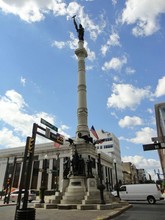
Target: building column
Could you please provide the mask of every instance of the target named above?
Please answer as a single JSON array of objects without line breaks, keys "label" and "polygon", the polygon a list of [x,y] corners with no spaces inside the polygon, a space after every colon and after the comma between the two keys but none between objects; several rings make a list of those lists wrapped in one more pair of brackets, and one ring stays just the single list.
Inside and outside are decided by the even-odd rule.
[{"label": "building column", "polygon": [[37,189],[38,191],[41,186],[42,172],[40,172],[40,169],[44,168],[43,167],[43,160],[39,160],[39,169],[38,178],[37,185]]},{"label": "building column", "polygon": [[53,159],[49,159],[49,168],[50,172],[48,172],[48,190],[51,190],[52,182],[52,172],[51,172],[53,168]]}]

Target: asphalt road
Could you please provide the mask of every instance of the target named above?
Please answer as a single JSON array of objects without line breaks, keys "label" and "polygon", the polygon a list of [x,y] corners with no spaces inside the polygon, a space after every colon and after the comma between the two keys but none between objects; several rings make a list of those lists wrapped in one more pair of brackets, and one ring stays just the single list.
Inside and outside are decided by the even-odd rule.
[{"label": "asphalt road", "polygon": [[134,202],[130,203],[134,206],[130,209],[129,209],[123,213],[119,216],[114,218],[116,220],[165,220],[165,200],[163,201],[157,202],[157,203],[153,205],[149,204],[146,202]]}]

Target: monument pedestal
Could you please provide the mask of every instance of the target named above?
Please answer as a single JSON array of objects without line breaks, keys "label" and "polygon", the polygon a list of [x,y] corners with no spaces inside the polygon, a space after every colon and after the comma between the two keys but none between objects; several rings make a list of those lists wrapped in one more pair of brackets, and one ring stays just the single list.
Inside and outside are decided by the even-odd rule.
[{"label": "monument pedestal", "polygon": [[61,204],[81,204],[83,199],[84,199],[85,193],[86,195],[86,190],[85,177],[83,176],[71,176],[69,180],[69,185],[66,189],[65,193],[61,201]]}]

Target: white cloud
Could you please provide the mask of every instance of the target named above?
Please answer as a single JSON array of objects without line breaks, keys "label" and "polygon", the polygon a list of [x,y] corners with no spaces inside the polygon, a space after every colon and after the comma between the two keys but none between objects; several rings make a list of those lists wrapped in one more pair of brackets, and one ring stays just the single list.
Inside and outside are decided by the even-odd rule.
[{"label": "white cloud", "polygon": [[21,76],[20,82],[24,87],[26,83],[26,79],[25,78]]},{"label": "white cloud", "polygon": [[4,129],[0,130],[0,143],[1,143],[0,145],[4,147],[12,147],[21,146],[25,146],[25,144],[26,140],[22,141],[21,142],[20,138],[14,135],[13,131],[10,130],[6,128],[2,128]]},{"label": "white cloud", "polygon": [[111,115],[115,117],[117,120],[119,118],[115,112],[111,112]]},{"label": "white cloud", "polygon": [[5,0],[1,0],[0,3],[0,9],[6,13],[11,13],[15,15],[21,17],[19,18],[29,23],[36,22],[38,22],[44,19],[45,19],[46,14],[51,13],[55,16],[66,16],[68,20],[69,18],[70,20],[73,15],[77,14],[80,15],[76,19],[81,21],[81,23],[85,28],[85,30],[89,32],[91,39],[96,40],[97,36],[102,32],[106,24],[104,19],[101,17],[100,21],[97,21],[97,24],[93,22],[90,18],[84,11],[84,7],[79,4],[76,2],[71,2],[67,5],[64,0],[33,0],[29,1],[27,0],[21,1],[23,0],[18,0],[13,2],[8,0],[4,1]]},{"label": "white cloud", "polygon": [[60,49],[63,49],[66,45],[66,43],[62,41],[55,41],[52,43],[52,47],[56,47]]},{"label": "white cloud", "polygon": [[122,13],[122,17],[121,19],[122,23],[133,24],[137,25],[132,29],[132,33],[136,36],[147,36],[151,35],[160,29],[158,18],[163,13],[165,13],[165,1],[163,0],[152,1],[150,0],[142,0],[138,2],[137,0],[127,0],[126,2],[126,6],[123,11]]},{"label": "white cloud", "polygon": [[151,138],[156,136],[156,131],[153,129],[149,127],[143,127],[145,128],[141,128],[141,130],[136,132],[135,135],[135,137],[128,139],[130,138],[121,137],[118,139],[123,140],[124,140],[128,142],[130,142],[136,144],[146,144],[151,143]]},{"label": "white cloud", "polygon": [[136,116],[131,117],[129,116],[125,116],[124,118],[119,121],[119,126],[123,128],[126,127],[133,127],[138,125],[142,125],[143,124],[143,120],[140,118]]},{"label": "white cloud", "polygon": [[151,114],[153,113],[153,110],[150,108],[149,109],[148,107],[147,112]]},{"label": "white cloud", "polygon": [[135,70],[133,68],[129,67],[127,67],[125,71],[126,71],[126,74],[131,75],[135,73]]},{"label": "white cloud", "polygon": [[87,65],[86,67],[86,71],[87,69],[89,71],[94,69],[94,66],[90,65]]},{"label": "white cloud", "polygon": [[119,42],[120,38],[119,35],[117,33],[113,32],[109,37],[108,42],[107,40],[106,44],[101,46],[101,53],[105,56],[109,48],[113,46],[121,46],[120,41]]},{"label": "white cloud", "polygon": [[163,77],[162,78],[158,80],[158,84],[155,91],[155,96],[158,97],[165,95],[165,76]]},{"label": "white cloud", "polygon": [[6,1],[2,0],[1,2],[0,0],[0,8],[6,13],[11,13],[18,16],[23,20],[27,22],[33,22],[40,21],[44,19],[44,16],[42,11],[38,6],[37,1],[29,1],[31,2],[16,0],[18,1],[12,2],[8,0]]},{"label": "white cloud", "polygon": [[122,109],[129,108],[133,110],[140,104],[143,99],[151,97],[150,88],[148,87],[144,89],[142,88],[137,88],[130,84],[116,84],[114,83],[112,87],[112,93],[110,97],[108,98],[107,103],[108,108],[114,107],[112,108]]},{"label": "white cloud", "polygon": [[[65,42],[61,41],[55,41],[52,43],[52,47],[57,47],[58,49],[62,49],[66,47],[68,47],[73,50],[75,50],[77,48],[78,40],[73,33],[70,33],[70,38],[71,40]],[[88,59],[93,62],[96,58],[95,52],[90,50],[88,46],[88,45],[87,41],[84,41],[84,47],[86,48],[88,56]]]},{"label": "white cloud", "polygon": [[112,4],[114,7],[117,3],[117,0],[112,0]]},{"label": "white cloud", "polygon": [[[28,106],[21,95],[14,90],[10,90],[6,92],[5,96],[0,97],[0,119],[4,124],[5,125],[0,132],[0,145],[8,147],[15,147],[19,146],[23,144],[26,137],[31,135],[33,122],[34,123],[40,124],[40,119],[43,118],[53,124],[55,124],[55,117],[44,112],[40,112],[31,115],[27,113],[27,106]],[[65,131],[67,127],[61,125],[60,130],[64,136],[65,133],[66,135]],[[38,143],[41,141],[38,137],[37,139]],[[48,140],[44,139],[44,143]],[[43,138],[42,141],[43,143]]]},{"label": "white cloud", "polygon": [[112,69],[116,71],[120,71],[122,69],[123,65],[127,63],[127,58],[124,56],[120,58],[116,57],[113,57],[109,62],[105,62],[102,68],[103,71],[106,71]]}]

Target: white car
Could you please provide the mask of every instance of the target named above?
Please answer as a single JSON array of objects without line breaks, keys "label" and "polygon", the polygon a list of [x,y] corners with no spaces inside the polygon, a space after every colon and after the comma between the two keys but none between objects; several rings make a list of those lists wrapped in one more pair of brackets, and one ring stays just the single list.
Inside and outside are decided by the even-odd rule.
[{"label": "white car", "polygon": [[[17,202],[18,195],[19,193],[19,189],[14,190],[12,193],[11,191],[10,197],[10,201],[15,202]],[[29,190],[28,195],[28,201],[31,202],[34,200],[36,200],[36,194],[34,190]],[[24,190],[25,191],[23,188],[22,192],[23,192],[21,196],[21,201],[23,201],[24,197],[23,198],[24,194]]]}]

